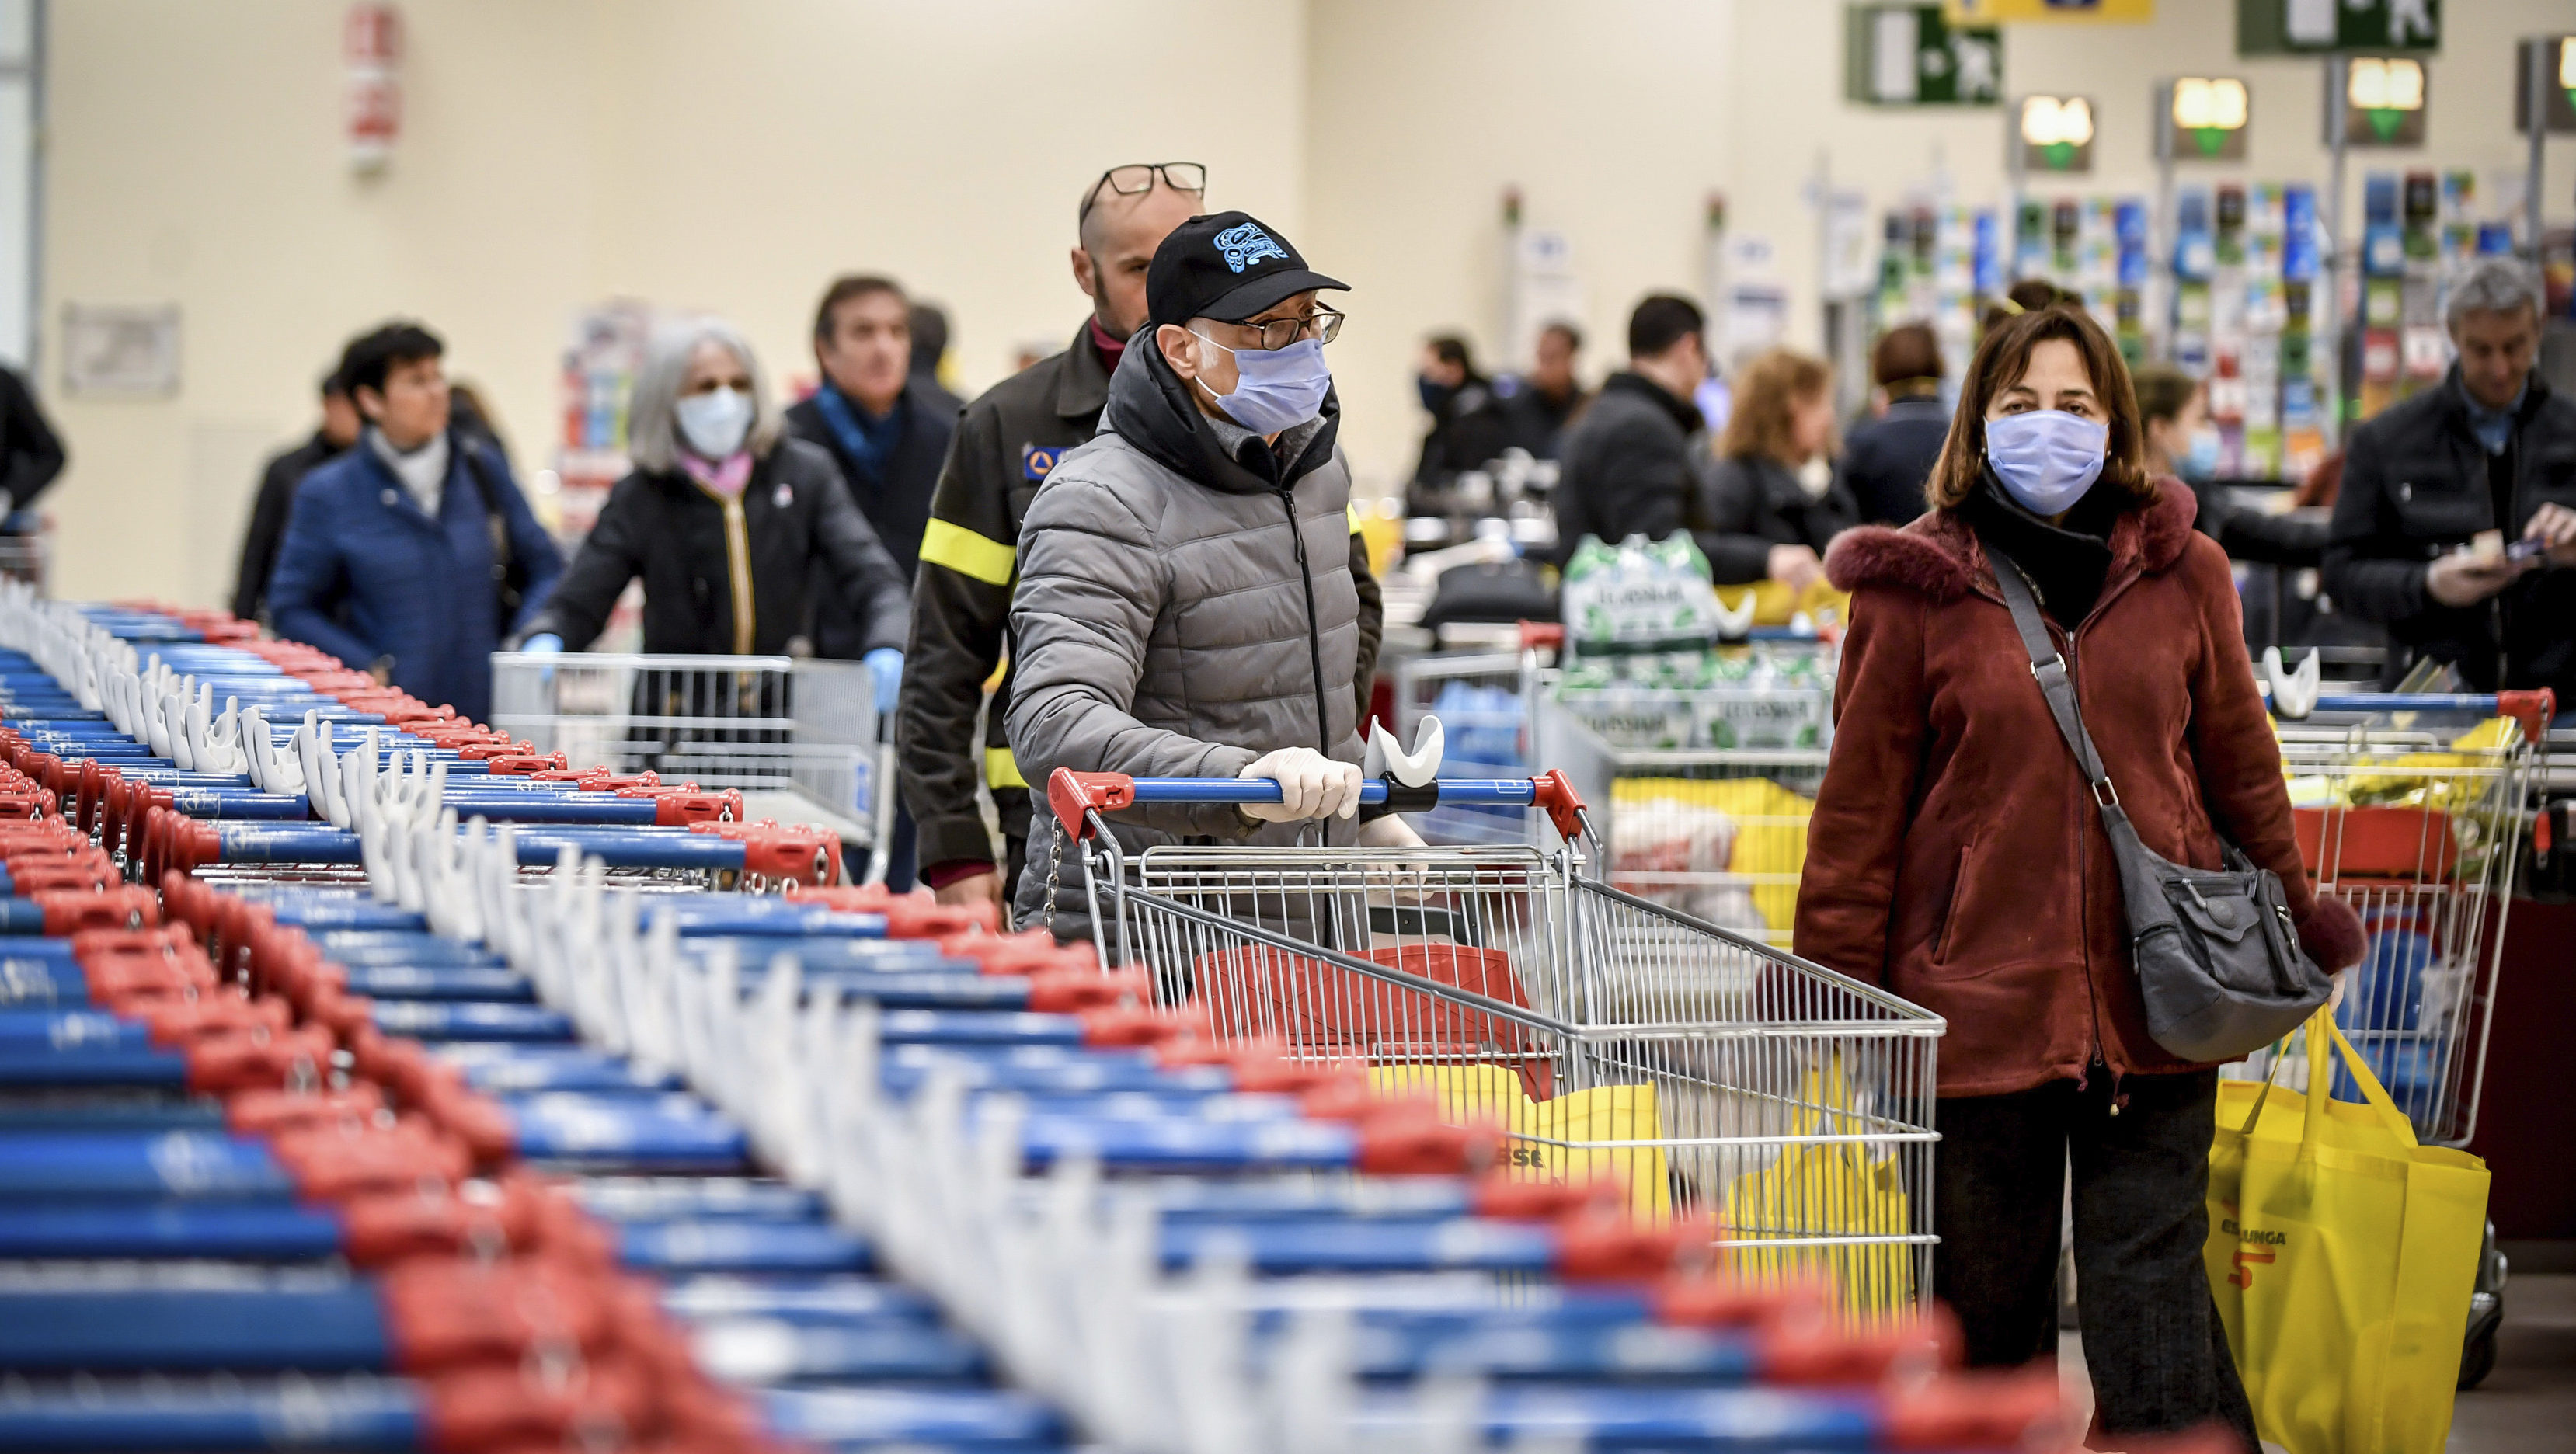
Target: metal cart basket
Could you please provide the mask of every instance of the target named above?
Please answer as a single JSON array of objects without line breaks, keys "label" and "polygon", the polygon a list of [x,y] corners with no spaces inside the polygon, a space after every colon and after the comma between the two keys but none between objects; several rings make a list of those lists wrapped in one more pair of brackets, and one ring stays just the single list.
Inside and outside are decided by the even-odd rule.
[{"label": "metal cart basket", "polygon": [[777,656],[692,656],[586,653],[495,653],[492,724],[546,752],[562,752],[575,767],[602,766],[621,772],[656,771],[668,780],[694,780],[707,788],[792,791],[812,804],[871,831],[864,841],[882,844],[892,809],[891,746],[881,742],[871,676],[863,663]]},{"label": "metal cart basket", "polygon": [[1447,1118],[1501,1126],[1515,1174],[1554,1179],[1609,1178],[1641,1216],[1706,1215],[1720,1223],[1719,1254],[1751,1277],[1829,1276],[1856,1312],[1889,1312],[1928,1296],[1936,1046],[1945,1022],[1903,1000],[1601,881],[1588,814],[1563,777],[1364,788],[1367,799],[1418,810],[1436,803],[1541,809],[1562,838],[1551,851],[1524,844],[1396,849],[1159,846],[1129,854],[1106,829],[1105,814],[1134,803],[1278,801],[1274,782],[1157,780],[1058,772],[1049,797],[1079,852],[1105,961],[1144,964],[1163,1004],[1190,1013],[1213,1038],[1279,1040],[1295,1058],[1363,1068],[1385,1090],[1437,1096]]}]

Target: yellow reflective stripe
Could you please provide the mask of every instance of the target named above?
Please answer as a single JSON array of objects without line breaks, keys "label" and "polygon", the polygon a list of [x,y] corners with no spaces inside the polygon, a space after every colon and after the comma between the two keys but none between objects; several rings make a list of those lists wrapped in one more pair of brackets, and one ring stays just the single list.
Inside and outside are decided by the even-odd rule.
[{"label": "yellow reflective stripe", "polygon": [[942,565],[959,573],[995,585],[1010,585],[1015,571],[1015,547],[988,539],[946,520],[932,518],[924,531],[919,558],[924,562]]},{"label": "yellow reflective stripe", "polygon": [[1356,535],[1362,533],[1363,527],[1362,518],[1355,504],[1346,504],[1346,516],[1348,523],[1349,533]]},{"label": "yellow reflective stripe", "polygon": [[1025,789],[1029,786],[1018,769],[1012,751],[1006,747],[987,747],[985,754],[985,776],[988,787]]}]

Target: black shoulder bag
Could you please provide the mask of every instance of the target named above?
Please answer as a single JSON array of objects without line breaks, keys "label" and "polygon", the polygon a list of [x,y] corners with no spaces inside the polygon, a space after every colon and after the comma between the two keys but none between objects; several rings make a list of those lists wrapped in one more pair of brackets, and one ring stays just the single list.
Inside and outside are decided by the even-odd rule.
[{"label": "black shoulder bag", "polygon": [[2222,837],[2226,868],[2214,873],[2170,862],[2145,847],[2128,818],[2083,723],[2065,659],[2053,646],[2029,581],[2010,558],[1987,545],[1999,588],[2031,659],[2032,674],[2097,803],[2118,866],[2132,951],[2150,1035],[2167,1051],[2186,1061],[2223,1062],[2239,1059],[2295,1030],[2330,996],[2330,978],[2301,951],[2281,880]]},{"label": "black shoulder bag", "polygon": [[478,451],[461,437],[454,444],[463,454],[464,464],[484,508],[493,554],[492,570],[498,613],[497,625],[503,637],[509,635],[522,607],[531,573],[512,546],[507,516],[496,483],[488,477]]}]

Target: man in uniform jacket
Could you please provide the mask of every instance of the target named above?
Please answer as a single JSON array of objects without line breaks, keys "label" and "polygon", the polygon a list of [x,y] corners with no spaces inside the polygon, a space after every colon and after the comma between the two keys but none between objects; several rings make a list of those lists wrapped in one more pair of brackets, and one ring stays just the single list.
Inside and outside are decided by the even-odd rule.
[{"label": "man in uniform jacket", "polygon": [[[1400,818],[1378,817],[1356,832],[1362,743],[1356,691],[1362,640],[1360,596],[1347,554],[1350,471],[1335,444],[1339,413],[1323,351],[1341,321],[1317,293],[1345,286],[1312,270],[1278,232],[1237,211],[1192,219],[1167,236],[1148,269],[1148,327],[1134,335],[1112,379],[1098,437],[1061,460],[1025,516],[1011,624],[1018,672],[1005,723],[1014,753],[1032,783],[1058,768],[1158,776],[1270,779],[1281,787],[1277,804],[1141,807],[1115,814],[1115,832],[1130,851],[1177,838],[1287,844],[1313,819],[1334,843],[1416,843]],[[1068,936],[1090,928],[1081,872],[1051,813],[1037,815],[1014,918]]]},{"label": "man in uniform jacket", "polygon": [[2395,639],[2419,654],[2451,663],[2473,691],[2553,687],[2563,710],[2576,698],[2576,402],[2554,394],[2535,367],[2543,302],[2538,280],[2517,260],[2482,260],[2453,289],[2446,312],[2459,359],[2442,384],[2390,408],[2352,433],[2323,561],[2324,589],[2347,614],[2384,625]]},{"label": "man in uniform jacket", "polygon": [[[1025,856],[1031,794],[1004,733],[1015,665],[1005,650],[1021,523],[1034,494],[1064,453],[1092,438],[1130,339],[1147,320],[1146,276],[1159,244],[1201,205],[1204,174],[1194,167],[1136,164],[1109,169],[1085,191],[1071,263],[1075,281],[1093,301],[1093,312],[1069,347],[993,387],[966,408],[941,472],[914,579],[911,636],[898,719],[901,791],[918,824],[921,877],[945,904],[1006,900]],[[1362,645],[1355,689],[1364,699],[1374,668],[1380,620],[1379,591],[1367,568],[1365,543],[1352,531],[1349,560],[1362,601]],[[980,781],[994,800],[1003,839],[999,861],[976,800]],[[1004,669],[979,738],[976,719],[997,664]]]}]

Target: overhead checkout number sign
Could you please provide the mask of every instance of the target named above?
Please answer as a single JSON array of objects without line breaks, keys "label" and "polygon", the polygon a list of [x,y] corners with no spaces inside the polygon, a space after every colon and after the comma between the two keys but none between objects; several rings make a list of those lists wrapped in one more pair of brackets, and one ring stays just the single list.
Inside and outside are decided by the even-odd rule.
[{"label": "overhead checkout number sign", "polygon": [[2003,40],[2001,30],[1991,26],[1955,26],[1946,21],[1940,4],[1858,4],[1847,7],[1845,33],[1845,99],[1862,104],[1905,106],[1994,106],[2002,101]]}]

